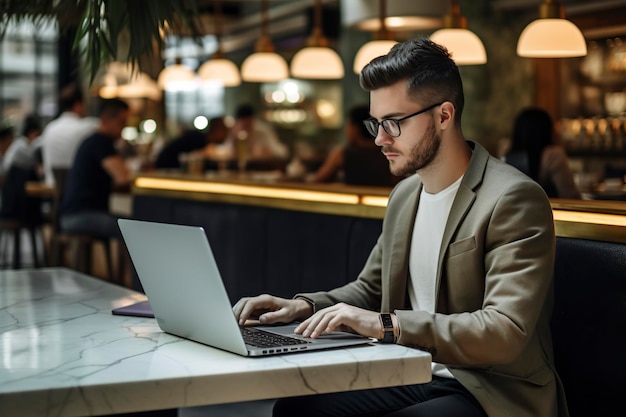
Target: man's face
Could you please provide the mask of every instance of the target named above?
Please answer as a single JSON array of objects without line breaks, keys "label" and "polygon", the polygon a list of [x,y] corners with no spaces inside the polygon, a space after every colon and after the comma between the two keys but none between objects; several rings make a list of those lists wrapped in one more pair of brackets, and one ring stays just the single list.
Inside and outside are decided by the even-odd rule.
[{"label": "man's face", "polygon": [[[432,110],[400,121],[400,136],[393,138],[380,126],[375,142],[388,159],[391,173],[397,176],[405,176],[410,175],[430,165],[436,158],[440,147],[441,139],[436,130]],[[427,107],[432,103],[419,104],[408,98],[406,91],[406,83],[402,81],[391,86],[375,90],[370,93],[370,113],[379,123],[384,119],[399,119]]]},{"label": "man's face", "polygon": [[111,136],[116,137],[120,137],[122,131],[127,125],[129,115],[129,111],[121,111],[117,116],[111,117],[110,122],[111,132]]}]

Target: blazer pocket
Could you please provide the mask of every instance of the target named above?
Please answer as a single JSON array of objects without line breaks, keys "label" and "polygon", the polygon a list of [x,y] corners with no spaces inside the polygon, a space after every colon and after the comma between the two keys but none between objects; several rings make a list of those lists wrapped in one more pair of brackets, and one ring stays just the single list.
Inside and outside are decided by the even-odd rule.
[{"label": "blazer pocket", "polygon": [[475,237],[471,235],[471,237],[458,241],[451,243],[448,248],[448,257],[452,257],[465,252],[472,250],[476,248],[476,244]]},{"label": "blazer pocket", "polygon": [[543,366],[525,375],[514,375],[501,372],[493,370],[494,369],[487,371],[493,374],[503,377],[527,382],[539,386],[544,386],[549,384],[554,381],[554,374],[551,369],[546,366]]}]

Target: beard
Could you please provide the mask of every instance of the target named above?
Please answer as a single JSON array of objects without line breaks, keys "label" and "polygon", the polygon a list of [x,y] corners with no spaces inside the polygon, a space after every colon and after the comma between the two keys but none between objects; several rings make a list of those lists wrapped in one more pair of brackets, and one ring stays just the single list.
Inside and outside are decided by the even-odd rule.
[{"label": "beard", "polygon": [[[408,155],[408,160],[402,165],[397,165],[390,161],[390,170],[393,175],[401,177],[408,176],[430,165],[437,156],[441,143],[441,137],[437,134],[434,121],[431,118],[431,122],[427,130],[419,141],[413,146]],[[392,148],[383,149],[383,151],[398,152]]]}]

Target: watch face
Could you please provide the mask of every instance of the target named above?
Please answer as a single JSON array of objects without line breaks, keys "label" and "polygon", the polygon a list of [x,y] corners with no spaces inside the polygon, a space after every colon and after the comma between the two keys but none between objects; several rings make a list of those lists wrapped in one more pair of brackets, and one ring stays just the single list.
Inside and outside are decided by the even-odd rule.
[{"label": "watch face", "polygon": [[383,327],[386,331],[386,329],[392,329],[393,331],[393,323],[391,317],[391,315],[386,313],[382,313],[381,316]]},{"label": "watch face", "polygon": [[382,343],[394,343],[394,335],[393,322],[390,314],[386,313],[383,313],[379,316],[381,317],[381,321],[383,325],[383,336]]}]

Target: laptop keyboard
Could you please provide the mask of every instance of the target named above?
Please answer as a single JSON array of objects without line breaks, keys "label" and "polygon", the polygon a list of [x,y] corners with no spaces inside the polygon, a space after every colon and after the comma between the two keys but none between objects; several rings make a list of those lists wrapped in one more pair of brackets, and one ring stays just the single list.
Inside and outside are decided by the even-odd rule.
[{"label": "laptop keyboard", "polygon": [[288,345],[299,345],[311,343],[311,342],[287,336],[285,336],[250,327],[240,327],[245,343],[254,346],[264,348],[278,347]]}]

